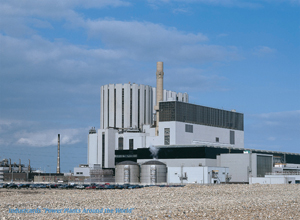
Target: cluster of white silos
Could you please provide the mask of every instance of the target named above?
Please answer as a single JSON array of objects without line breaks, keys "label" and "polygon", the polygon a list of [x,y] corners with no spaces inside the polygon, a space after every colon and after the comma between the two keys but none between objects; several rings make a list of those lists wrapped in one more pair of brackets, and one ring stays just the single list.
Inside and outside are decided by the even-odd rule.
[{"label": "cluster of white silos", "polygon": [[154,185],[157,184],[166,183],[167,181],[167,169],[166,164],[163,163],[157,160],[152,160],[144,163],[140,166],[138,163],[130,161],[124,161],[120,163],[117,164],[115,170],[115,182],[119,184],[139,184],[137,183]]}]

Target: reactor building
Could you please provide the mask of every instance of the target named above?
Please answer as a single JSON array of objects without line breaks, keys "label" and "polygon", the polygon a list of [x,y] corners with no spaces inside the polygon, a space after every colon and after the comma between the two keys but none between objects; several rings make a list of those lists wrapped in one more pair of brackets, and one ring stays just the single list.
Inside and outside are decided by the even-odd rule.
[{"label": "reactor building", "polygon": [[187,93],[165,90],[163,84],[164,73],[163,62],[157,62],[156,73],[156,87],[132,83],[124,84],[110,84],[102,86],[100,96],[101,103],[100,110],[100,129],[96,130],[95,127],[89,130],[88,141],[87,166],[83,168],[74,169],[74,175],[85,176],[79,169],[95,172],[115,170],[115,182],[120,183],[140,183],[144,184],[173,183],[200,183],[204,184],[219,183],[281,183],[300,183],[300,154],[283,152],[248,149],[244,148],[244,117],[243,113],[208,107],[189,103],[189,97]]},{"label": "reactor building", "polygon": [[[127,152],[134,152],[138,149],[152,146],[185,145],[207,145],[212,146],[216,145],[234,148],[244,148],[244,131],[243,114],[239,113],[234,110],[230,111],[192,104],[189,103],[189,97],[187,93],[183,93],[165,90],[163,86],[163,79],[164,75],[163,62],[157,62],[156,75],[157,83],[156,88],[146,85],[139,85],[134,83],[122,84],[110,84],[101,86],[100,127],[97,132],[94,128],[89,131],[88,140],[88,163],[91,168],[95,164],[99,164],[103,168],[114,168],[116,163],[128,159],[136,162],[137,159],[130,158]],[[119,152],[124,152],[122,156]]]}]

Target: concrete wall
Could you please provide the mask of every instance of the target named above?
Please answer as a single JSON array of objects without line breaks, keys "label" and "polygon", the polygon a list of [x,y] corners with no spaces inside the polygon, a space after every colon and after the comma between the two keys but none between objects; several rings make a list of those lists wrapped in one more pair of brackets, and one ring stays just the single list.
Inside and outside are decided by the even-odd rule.
[{"label": "concrete wall", "polygon": [[[249,182],[249,170],[251,169],[250,164],[250,160],[251,154],[222,154],[219,156],[217,156],[218,164],[218,166],[222,166],[229,167],[230,171],[231,178],[230,182],[237,182],[241,183],[245,182]],[[253,167],[255,166],[252,162],[252,170],[254,170]]]},{"label": "concrete wall", "polygon": [[[100,164],[105,168],[114,168],[115,148],[115,138],[117,131],[117,130],[110,128],[112,129],[99,129],[98,132],[98,154],[97,159],[98,157],[98,163],[96,164]],[[104,151],[104,162],[103,164],[102,157],[103,148],[102,145],[102,136],[103,132],[105,136]]]},{"label": "concrete wall", "polygon": [[[229,169],[224,167],[168,167],[168,183],[171,184],[177,184],[181,183],[185,184],[190,183],[206,184],[221,183],[225,183],[226,181],[226,177],[229,173]],[[217,173],[214,177],[213,171],[217,172]],[[181,181],[181,177],[185,177],[182,179]]]},{"label": "concrete wall", "polygon": [[97,137],[98,137],[97,133],[93,133],[95,134],[89,134],[88,137],[88,155],[87,153],[88,159],[88,164],[97,164],[98,162],[98,145],[97,140],[98,142]]},{"label": "concrete wall", "polygon": [[253,177],[249,179],[249,184],[282,184],[295,184],[295,177],[289,176],[279,176],[275,175],[277,176],[259,177]]},{"label": "concrete wall", "polygon": [[90,176],[90,167],[74,167],[74,176]]},{"label": "concrete wall", "polygon": [[[230,182],[239,182],[237,183],[249,182],[249,178],[252,177],[257,177],[257,157],[260,156],[268,157],[272,157],[272,155],[263,154],[249,153],[245,153],[243,154],[222,154],[218,156],[217,157],[217,165],[220,166],[225,167],[229,167],[230,171],[230,174],[232,177]],[[272,164],[270,165],[272,168]],[[271,162],[272,163],[272,159]]]},{"label": "concrete wall", "polygon": [[145,148],[146,146],[146,134],[144,133],[126,132],[120,134],[116,133],[115,142],[115,150],[118,150],[118,140],[121,136],[123,139],[123,150],[129,150],[129,140],[132,139],[133,139],[133,147],[134,149],[141,148]]},{"label": "concrete wall", "polygon": [[[218,145],[230,146],[234,147],[239,148],[244,148],[244,131],[235,130],[235,145],[230,145],[230,133],[231,129],[215,127],[188,123],[171,121],[173,122],[159,122],[159,132],[160,136],[157,140],[156,145],[164,145],[164,128],[170,128],[170,145],[176,145],[201,144],[208,144],[212,143]],[[193,125],[193,133],[185,132],[185,128],[186,124]],[[219,142],[216,142],[216,138],[219,138]]]}]

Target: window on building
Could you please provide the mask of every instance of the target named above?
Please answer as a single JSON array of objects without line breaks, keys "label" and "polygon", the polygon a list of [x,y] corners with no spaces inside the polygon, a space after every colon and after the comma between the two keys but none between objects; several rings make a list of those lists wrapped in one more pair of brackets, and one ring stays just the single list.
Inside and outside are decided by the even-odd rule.
[{"label": "window on building", "polygon": [[114,126],[116,129],[116,89],[114,89]]},{"label": "window on building", "polygon": [[122,88],[122,128],[124,128],[124,88]]},{"label": "window on building", "polygon": [[170,128],[164,128],[164,145],[170,145]]},{"label": "window on building", "polygon": [[106,133],[102,132],[102,167],[106,166],[105,165],[105,134]]},{"label": "window on building", "polygon": [[132,127],[132,89],[130,89],[130,127]]},{"label": "window on building", "polygon": [[118,150],[123,150],[123,137],[119,137],[118,142]]},{"label": "window on building", "polygon": [[186,124],[185,127],[185,132],[193,133],[193,125]]},{"label": "window on building", "polygon": [[110,114],[109,105],[109,99],[110,101],[109,92],[109,88],[108,90],[108,95],[107,104],[108,108],[107,106],[108,112],[107,110],[108,116],[107,115],[108,119],[108,128],[110,126],[109,121],[110,121],[109,118],[109,112]]},{"label": "window on building", "polygon": [[230,144],[235,144],[235,132],[234,131],[230,131]]},{"label": "window on building", "polygon": [[133,139],[129,139],[129,150],[133,150],[134,148],[134,143]]},{"label": "window on building", "polygon": [[138,89],[138,128],[140,128],[140,89]]},{"label": "window on building", "polygon": [[216,137],[216,142],[219,142],[219,137]]}]

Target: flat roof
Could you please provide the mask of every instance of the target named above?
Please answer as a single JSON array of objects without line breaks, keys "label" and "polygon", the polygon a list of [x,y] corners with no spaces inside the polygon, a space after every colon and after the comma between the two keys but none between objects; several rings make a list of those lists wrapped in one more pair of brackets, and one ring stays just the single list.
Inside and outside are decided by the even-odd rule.
[{"label": "flat roof", "polygon": [[244,148],[240,148],[223,146],[219,146],[201,145],[157,145],[153,147],[162,148],[176,148],[193,147],[203,147],[214,148],[231,149],[238,150],[249,151],[253,151],[266,153],[277,154],[281,154],[296,155],[300,156],[300,153],[283,152],[277,151],[272,151],[256,149]]}]

